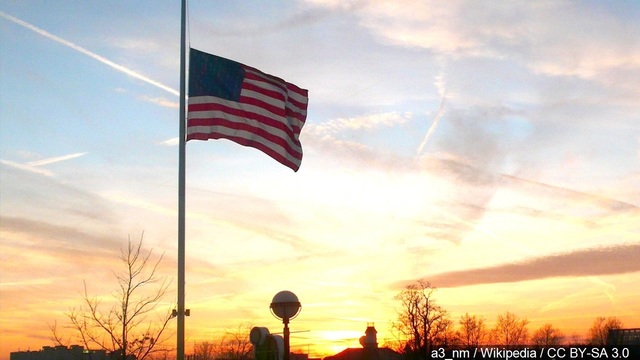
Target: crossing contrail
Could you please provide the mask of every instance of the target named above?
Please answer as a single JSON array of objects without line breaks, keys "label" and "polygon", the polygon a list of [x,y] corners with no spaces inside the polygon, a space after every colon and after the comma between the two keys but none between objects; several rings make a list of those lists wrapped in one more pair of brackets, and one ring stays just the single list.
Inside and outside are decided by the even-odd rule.
[{"label": "crossing contrail", "polygon": [[416,152],[416,156],[420,156],[423,149],[437,127],[440,120],[444,112],[444,107],[446,98],[443,94],[439,109],[433,122],[425,135]]},{"label": "crossing contrail", "polygon": [[433,122],[425,135],[418,148],[416,153],[416,157],[420,156],[425,146],[434,132],[438,125],[440,120],[444,113],[444,109],[446,97],[447,94],[444,74],[441,70],[441,72],[435,79],[434,85],[437,87],[438,93],[441,97],[441,102],[437,113],[435,117]]},{"label": "crossing contrail", "polygon": [[27,171],[47,176],[54,176],[54,173],[46,169],[40,167],[46,165],[69,160],[83,156],[88,153],[84,152],[81,153],[75,153],[33,161],[25,163],[19,163],[11,161],[0,159],[0,164]]},{"label": "crossing contrail", "polygon": [[61,38],[22,20],[0,11],[0,15],[8,20],[13,22],[39,34],[77,51],[105,64],[121,72],[159,88],[177,96],[181,95],[178,91],[172,88],[159,82],[149,78],[135,71],[114,62],[88,50],[67,40]]}]

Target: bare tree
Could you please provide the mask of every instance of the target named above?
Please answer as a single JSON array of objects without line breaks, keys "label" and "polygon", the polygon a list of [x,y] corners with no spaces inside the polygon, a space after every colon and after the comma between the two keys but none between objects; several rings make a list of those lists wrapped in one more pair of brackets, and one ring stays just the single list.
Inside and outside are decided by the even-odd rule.
[{"label": "bare tree", "polygon": [[465,315],[461,316],[459,323],[461,327],[458,334],[461,344],[468,347],[475,347],[484,344],[487,335],[487,330],[484,322],[484,318],[475,315],[471,316],[466,312]]},{"label": "bare tree", "polygon": [[542,326],[542,327],[535,331],[531,338],[531,343],[535,345],[544,346],[553,346],[560,345],[564,339],[564,335],[561,330],[555,328],[550,324],[546,324]]},{"label": "bare tree", "polygon": [[607,344],[607,338],[610,330],[621,329],[623,325],[620,319],[616,317],[597,317],[589,331],[590,345],[603,346]]},{"label": "bare tree", "polygon": [[528,331],[526,327],[529,323],[527,319],[520,319],[514,314],[507,311],[504,315],[499,315],[497,321],[496,325],[491,334],[493,343],[506,346],[515,346],[525,344],[528,337]]},{"label": "bare tree", "polygon": [[199,343],[194,344],[194,360],[215,360],[215,348],[214,344],[208,341],[204,341]]},{"label": "bare tree", "polygon": [[432,287],[430,283],[424,280],[419,280],[414,284],[409,285],[395,297],[401,302],[401,309],[398,314],[398,321],[394,324],[394,328],[398,330],[406,340],[406,350],[420,358],[428,358],[431,348],[436,342],[446,338],[443,333],[450,328],[451,323],[448,318],[448,314],[445,309],[436,303],[434,297],[435,287]]},{"label": "bare tree", "polygon": [[[158,351],[165,351],[160,345],[169,338],[165,332],[172,317],[170,308],[161,312],[158,307],[170,284],[166,277],[158,277],[157,272],[162,256],[155,263],[151,259],[152,251],[142,252],[143,236],[136,245],[129,238],[127,250],[121,250],[121,260],[125,269],[121,272],[113,272],[119,287],[114,291],[112,304],[103,304],[101,297],[90,297],[85,280],[81,306],[70,310],[66,315],[70,324],[66,327],[71,329],[73,340],[78,341],[87,349],[100,349],[117,355],[124,360],[130,357],[141,360]],[[52,340],[58,344],[67,346],[70,341],[64,342],[55,324],[50,327],[52,334]]]},{"label": "bare tree", "polygon": [[454,325],[453,322],[446,312],[443,317],[436,321],[431,331],[431,345],[444,346],[446,347],[459,345],[460,341],[459,337],[457,333],[454,329]]},{"label": "bare tree", "polygon": [[391,336],[393,337],[385,338],[384,338],[382,343],[381,348],[388,348],[402,354],[403,353],[405,352],[405,341],[402,340],[398,338],[395,330],[392,326],[391,331]]},{"label": "bare tree", "polygon": [[253,358],[253,348],[250,342],[249,335],[251,326],[240,325],[236,331],[226,331],[217,341],[213,342],[206,341],[196,344],[194,348],[195,356],[196,360],[249,360]]},{"label": "bare tree", "polygon": [[237,332],[226,332],[224,336],[220,340],[217,350],[217,359],[236,360],[248,360],[252,358],[252,346],[250,342],[249,335],[250,331],[239,331],[243,328],[240,326]]}]

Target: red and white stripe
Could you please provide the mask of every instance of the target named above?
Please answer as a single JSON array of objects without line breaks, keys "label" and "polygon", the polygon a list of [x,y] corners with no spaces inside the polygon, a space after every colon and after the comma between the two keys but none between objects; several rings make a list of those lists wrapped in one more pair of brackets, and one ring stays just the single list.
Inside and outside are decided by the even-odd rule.
[{"label": "red and white stripe", "polygon": [[192,97],[188,99],[188,113],[187,140],[229,139],[242,145],[257,148],[284,165],[297,171],[301,164],[302,152],[299,136],[306,119],[308,100],[307,91],[276,77],[265,74],[256,69],[242,65],[245,69],[245,77],[243,82],[239,101],[231,101],[211,96]]}]

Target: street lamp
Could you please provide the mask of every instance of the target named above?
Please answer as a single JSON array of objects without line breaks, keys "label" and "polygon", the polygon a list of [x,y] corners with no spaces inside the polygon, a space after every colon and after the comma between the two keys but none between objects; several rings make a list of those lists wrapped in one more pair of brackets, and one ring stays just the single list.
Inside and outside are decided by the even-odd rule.
[{"label": "street lamp", "polygon": [[299,313],[301,309],[301,305],[296,295],[290,291],[284,290],[276,294],[273,298],[270,308],[271,311],[274,316],[282,320],[284,325],[283,333],[284,337],[284,360],[290,360],[290,341],[289,343],[290,336],[288,324],[290,320],[296,317]]}]

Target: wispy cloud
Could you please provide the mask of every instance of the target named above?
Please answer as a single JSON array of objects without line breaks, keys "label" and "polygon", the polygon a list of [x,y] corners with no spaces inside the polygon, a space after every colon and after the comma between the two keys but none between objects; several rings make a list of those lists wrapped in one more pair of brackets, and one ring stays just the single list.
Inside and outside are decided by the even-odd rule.
[{"label": "wispy cloud", "polygon": [[47,252],[54,253],[58,256],[75,257],[86,257],[90,254],[94,254],[94,256],[100,256],[107,252],[115,253],[116,249],[113,245],[115,241],[109,236],[99,235],[84,232],[73,227],[49,223],[45,221],[16,217],[10,217],[2,216],[1,219],[3,226],[3,231],[14,234],[18,233],[25,234],[34,238],[47,239],[46,243],[40,246],[46,247]]},{"label": "wispy cloud", "polygon": [[[226,230],[240,231],[246,234],[251,234],[250,238],[262,236],[306,254],[311,247],[308,241],[289,229],[290,225],[290,220],[285,211],[279,209],[279,205],[271,200],[254,196],[244,196],[219,192],[212,192],[199,189],[191,188],[189,193],[197,195],[190,205],[195,209],[207,209],[207,211],[189,210],[186,215],[188,219],[220,227]],[[175,216],[175,209],[156,204],[143,199],[137,198],[129,195],[125,196],[115,193],[109,193],[102,196],[110,201],[136,208],[150,211],[170,217]],[[228,204],[223,208],[215,210],[206,205],[212,201]],[[272,209],[268,214],[261,211],[266,208]]]},{"label": "wispy cloud", "polygon": [[162,97],[158,97],[140,96],[140,99],[144,101],[158,105],[163,107],[174,108],[179,108],[179,103],[174,101],[169,100]]},{"label": "wispy cloud", "polygon": [[159,143],[157,144],[164,146],[170,147],[179,145],[179,139],[178,137],[174,137],[166,140]]},{"label": "wispy cloud", "polygon": [[640,271],[640,264],[637,260],[640,256],[640,244],[630,244],[611,247],[584,249],[562,254],[554,254],[542,257],[538,257],[517,263],[511,263],[482,268],[448,272],[426,276],[436,287],[446,288],[484,284],[505,283],[541,279],[553,277],[590,276],[620,274]]},{"label": "wispy cloud", "polygon": [[69,41],[61,38],[20,19],[0,11],[0,15],[6,19],[24,27],[45,37],[79,52],[92,58],[117,70],[118,71],[145,82],[179,97],[180,92],[172,88],[148,77],[126,67],[116,63],[106,58]]},{"label": "wispy cloud", "polygon": [[613,212],[640,212],[640,206],[627,201],[623,201],[585,192],[578,191],[571,189],[528,179],[502,174],[501,178],[510,182],[511,186],[522,188],[525,191],[533,191],[538,194],[547,193],[555,198],[560,197],[570,200],[575,203],[582,204],[590,204],[598,208]]},{"label": "wispy cloud", "polygon": [[[139,95],[131,94],[137,99],[146,102],[161,106],[162,107],[175,108],[175,109],[179,108],[179,102],[174,101],[167,99],[163,97],[153,97],[146,95]],[[123,88],[117,88],[114,90],[119,93],[129,94],[129,91]]]},{"label": "wispy cloud", "polygon": [[[496,3],[486,6],[478,6],[474,1],[451,1],[444,5],[436,1],[404,2],[402,6],[386,2],[364,1],[367,5],[356,12],[362,26],[369,29],[386,41],[403,46],[427,48],[455,56],[478,56],[500,58],[507,56],[521,61],[529,67],[546,74],[592,77],[609,68],[637,63],[639,54],[633,38],[627,35],[638,25],[613,20],[606,11],[602,11],[597,23],[593,21],[592,14],[579,3],[571,4],[551,2],[532,5],[526,2],[508,5],[509,11],[505,11],[505,5]],[[324,8],[336,8],[334,1],[306,0]],[[570,18],[560,14],[572,13]],[[345,11],[354,11],[346,7],[341,7]]]},{"label": "wispy cloud", "polygon": [[333,134],[347,130],[373,129],[381,127],[388,127],[405,123],[412,118],[413,114],[409,112],[404,113],[392,112],[387,112],[348,118],[335,118],[317,125],[308,124],[305,129],[309,132],[324,134]]},{"label": "wispy cloud", "polygon": [[[0,189],[0,197],[3,201],[2,206],[3,214],[12,214],[12,216],[28,216],[39,219],[51,218],[51,213],[65,220],[61,223],[73,223],[79,228],[81,224],[90,223],[95,225],[100,224],[108,227],[118,222],[118,217],[111,206],[102,198],[80,187],[75,186],[64,181],[60,181],[50,172],[44,169],[36,167],[27,167],[21,164],[15,166],[7,165],[5,161],[0,161],[0,172],[2,176],[2,185]],[[42,204],[48,204],[45,210]]]},{"label": "wispy cloud", "polygon": [[383,153],[371,148],[365,144],[352,138],[353,133],[376,130],[382,128],[387,128],[408,123],[413,117],[413,113],[386,112],[345,118],[336,118],[317,124],[307,124],[301,136],[304,144],[313,151],[335,155],[342,162],[346,159],[354,160],[354,165],[371,165],[389,167],[406,167],[406,162],[400,160],[394,155],[387,152]]}]

